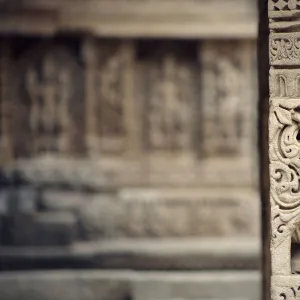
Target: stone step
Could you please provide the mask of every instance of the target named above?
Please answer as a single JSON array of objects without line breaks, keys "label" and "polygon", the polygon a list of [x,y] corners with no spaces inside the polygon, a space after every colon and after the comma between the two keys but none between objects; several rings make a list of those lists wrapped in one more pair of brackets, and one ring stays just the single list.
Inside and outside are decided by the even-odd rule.
[{"label": "stone step", "polygon": [[40,269],[55,268],[94,268],[117,269],[154,270],[216,270],[220,269],[225,270],[255,270],[259,268],[260,262],[260,245],[258,239],[189,239],[182,238],[178,239],[130,239],[104,240],[97,242],[75,243],[67,247],[0,247],[0,257],[1,261],[0,268],[5,269],[32,269],[36,268]]},{"label": "stone step", "polygon": [[259,271],[248,271],[234,272],[230,271],[222,272],[151,272],[117,271],[105,271],[101,270],[95,271],[73,271],[17,272],[0,273],[0,299],[11,300],[21,299],[24,300],[55,300],[59,299],[70,300],[92,300],[99,299],[122,300],[126,299],[139,300],[161,299],[168,300],[174,299],[187,300],[203,299],[226,300],[260,300],[260,283],[261,277]]}]

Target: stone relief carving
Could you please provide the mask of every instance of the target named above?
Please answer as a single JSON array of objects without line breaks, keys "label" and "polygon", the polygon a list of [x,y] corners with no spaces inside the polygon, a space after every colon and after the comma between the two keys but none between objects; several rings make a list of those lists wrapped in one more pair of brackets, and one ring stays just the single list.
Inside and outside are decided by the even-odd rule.
[{"label": "stone relief carving", "polygon": [[[203,133],[205,142],[203,146],[205,155],[225,155],[234,156],[243,154],[243,140],[247,140],[251,139],[251,129],[244,126],[248,123],[248,118],[252,115],[251,108],[249,104],[252,100],[250,96],[244,93],[244,88],[246,81],[249,83],[251,79],[249,75],[250,67],[243,62],[250,59],[242,56],[245,51],[242,44],[235,42],[222,43],[218,45],[215,43],[207,42],[200,49],[200,54],[202,51],[203,67],[205,70],[203,73],[203,99],[203,118],[205,121],[203,123],[204,128]],[[218,56],[218,60],[214,59]]]},{"label": "stone relief carving", "polygon": [[89,80],[93,81],[93,86],[89,88],[93,90],[93,95],[91,100],[92,106],[88,110],[93,115],[94,121],[90,129],[89,135],[93,135],[91,138],[91,147],[98,151],[100,150],[112,152],[117,151],[123,151],[128,133],[126,127],[128,102],[130,101],[132,89],[131,82],[134,54],[134,47],[131,43],[113,42],[104,41],[104,43],[96,42],[90,45],[91,49],[85,53],[85,59],[87,63],[87,72],[94,72]]},{"label": "stone relief carving", "polygon": [[32,137],[32,150],[34,154],[49,152],[62,152],[71,151],[79,144],[76,140],[78,135],[80,120],[74,118],[78,113],[78,103],[83,100],[77,98],[80,97],[80,79],[79,77],[80,71],[76,61],[66,48],[53,46],[49,46],[46,50],[40,52],[36,48],[26,56],[21,66],[22,74],[20,83],[21,87],[21,91],[24,95],[25,100],[28,105],[28,125],[30,134]]},{"label": "stone relief carving", "polygon": [[[300,107],[300,103],[298,99],[286,99],[274,98],[271,100],[270,115],[270,127],[269,131],[270,147],[269,151],[270,161],[270,181],[271,187],[270,191],[272,211],[273,212],[272,221],[272,251],[276,254],[276,250],[284,245],[286,241],[290,243],[291,236],[293,235],[300,220],[299,194],[300,190],[299,181],[299,157],[300,152],[299,135]],[[291,267],[290,266],[280,267],[282,269],[278,270],[277,261],[273,267],[278,272]],[[286,259],[278,256],[278,259]],[[293,238],[297,238],[296,234]]]},{"label": "stone relief carving", "polygon": [[[269,55],[271,68],[269,73],[270,91],[269,134],[270,183],[271,229],[271,268],[272,272],[271,283],[271,289],[272,299],[299,299],[300,279],[299,275],[292,275],[291,264],[291,243],[299,243],[300,207],[299,195],[300,191],[300,115],[299,84],[300,72],[298,68],[300,63],[300,37],[298,32],[283,32],[278,32],[271,31],[269,39]],[[299,9],[299,1],[277,1],[269,0],[269,16],[272,20],[270,27],[275,28],[276,18],[286,16],[289,11]],[[280,12],[277,16],[274,12]]]},{"label": "stone relief carving", "polygon": [[183,60],[172,52],[165,52],[157,63],[153,64],[150,73],[150,79],[152,86],[148,100],[148,141],[150,149],[157,150],[179,150],[190,149],[191,145],[191,119],[193,102],[194,98],[191,88],[193,74],[188,64]]},{"label": "stone relief carving", "polygon": [[298,70],[288,69],[271,69],[270,72],[270,93],[271,97],[290,98],[296,98],[300,97],[300,74]]},{"label": "stone relief carving", "polygon": [[300,58],[300,33],[270,33],[270,41],[269,45],[270,49],[270,61],[271,65],[292,65],[298,62]]}]

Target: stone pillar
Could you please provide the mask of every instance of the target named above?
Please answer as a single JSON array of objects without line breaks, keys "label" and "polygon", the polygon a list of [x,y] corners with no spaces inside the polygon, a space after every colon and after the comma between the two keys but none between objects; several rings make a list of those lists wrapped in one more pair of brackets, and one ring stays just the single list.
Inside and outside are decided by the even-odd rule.
[{"label": "stone pillar", "polygon": [[291,244],[299,243],[300,203],[300,146],[299,142],[300,112],[300,53],[299,46],[300,36],[298,15],[300,11],[299,1],[293,0],[269,0],[268,6],[270,35],[269,36],[269,61],[270,65],[269,80],[270,93],[269,104],[269,135],[270,207],[271,239],[270,243],[271,255],[271,296],[273,300],[286,299],[300,299],[300,275],[295,275],[291,267]]}]

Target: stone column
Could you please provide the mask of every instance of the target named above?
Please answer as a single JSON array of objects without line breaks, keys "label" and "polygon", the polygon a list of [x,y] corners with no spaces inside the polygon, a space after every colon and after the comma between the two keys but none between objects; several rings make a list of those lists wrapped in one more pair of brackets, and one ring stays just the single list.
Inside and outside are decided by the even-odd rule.
[{"label": "stone column", "polygon": [[271,238],[270,244],[271,254],[271,296],[273,300],[286,299],[300,299],[300,275],[294,275],[291,266],[291,243],[300,243],[299,234],[300,212],[300,129],[300,39],[299,20],[300,4],[298,0],[269,0],[268,6],[270,35],[269,36],[269,61],[270,65],[269,80],[270,91],[269,104],[269,138],[270,204]]}]

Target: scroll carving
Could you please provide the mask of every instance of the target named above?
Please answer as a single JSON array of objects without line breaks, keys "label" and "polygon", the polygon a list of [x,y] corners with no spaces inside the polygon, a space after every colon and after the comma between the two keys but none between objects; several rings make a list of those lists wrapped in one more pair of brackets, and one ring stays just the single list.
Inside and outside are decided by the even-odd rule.
[{"label": "scroll carving", "polygon": [[270,72],[270,93],[271,97],[290,98],[299,98],[300,96],[300,75],[298,71],[297,70],[289,69],[271,69]]},{"label": "scroll carving", "polygon": [[[299,14],[300,2],[296,0],[269,0],[270,35],[269,40],[269,61],[271,66],[269,74],[270,91],[269,134],[270,186],[271,226],[271,267],[272,272],[271,281],[271,292],[273,300],[286,299],[300,299],[300,276],[292,274],[291,263],[291,243],[300,243],[300,229],[300,68],[300,32],[297,32],[298,28],[294,26],[294,18]],[[290,28],[287,33],[286,28]]]},{"label": "scroll carving", "polygon": [[[280,29],[290,27],[289,23],[300,8],[298,0],[269,0],[269,16],[272,20],[270,27],[272,31],[269,38],[269,59],[271,67],[269,75],[270,89],[269,136],[270,184],[271,226],[271,262],[272,266],[271,289],[272,299],[276,300],[283,299],[300,299],[300,275],[292,275],[291,264],[291,243],[299,243],[300,223],[300,99],[300,32],[293,32],[293,26],[289,32],[280,32]],[[291,17],[281,26],[283,17]],[[280,21],[277,26],[276,21]]]},{"label": "scroll carving", "polygon": [[300,33],[270,33],[270,41],[269,45],[270,49],[270,61],[271,65],[289,65],[298,64],[300,59]]}]

